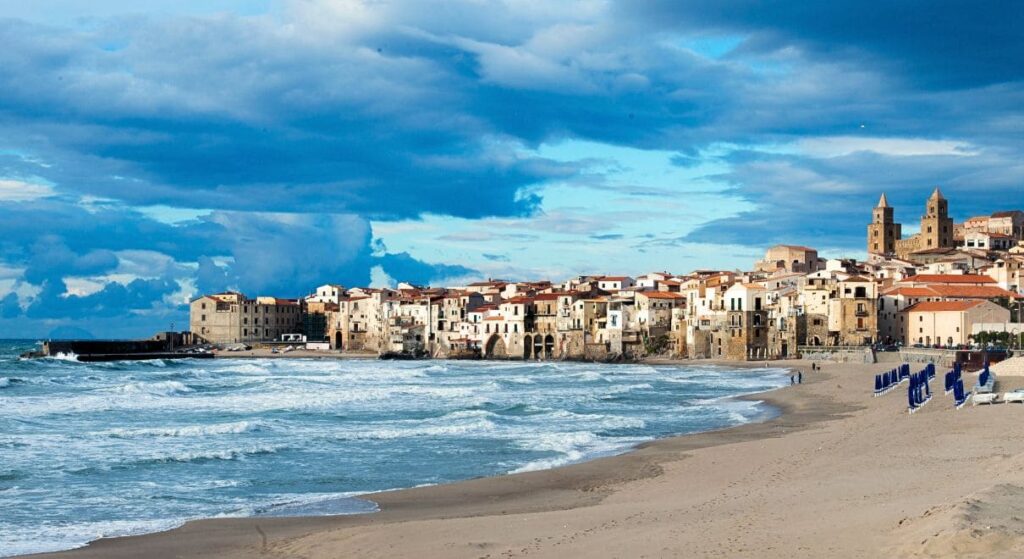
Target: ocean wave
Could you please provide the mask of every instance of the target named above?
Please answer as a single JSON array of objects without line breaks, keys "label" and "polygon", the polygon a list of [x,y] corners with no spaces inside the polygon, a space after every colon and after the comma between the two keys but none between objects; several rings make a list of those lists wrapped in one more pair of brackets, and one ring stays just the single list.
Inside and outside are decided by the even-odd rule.
[{"label": "ocean wave", "polygon": [[289,447],[282,445],[258,445],[244,448],[215,449],[192,451],[186,451],[174,453],[155,455],[133,460],[125,464],[129,466],[140,466],[173,463],[198,463],[219,460],[227,461],[244,459],[251,456],[274,454]]},{"label": "ocean wave", "polygon": [[576,379],[586,381],[593,381],[604,380],[604,376],[602,373],[594,371],[582,371],[584,372],[574,373],[565,376]]},{"label": "ocean wave", "polygon": [[350,438],[357,439],[371,439],[382,440],[421,437],[446,437],[465,436],[473,434],[478,435],[495,431],[495,424],[488,420],[479,420],[471,422],[451,425],[427,425],[409,428],[382,428],[356,434]]},{"label": "ocean wave", "polygon": [[112,388],[111,391],[123,394],[145,394],[157,396],[170,396],[192,392],[195,390],[179,381],[170,381],[144,382],[140,381],[138,382],[133,382]]},{"label": "ocean wave", "polygon": [[498,379],[499,382],[504,382],[510,384],[528,385],[537,383],[532,378],[519,376],[520,377],[513,377]]},{"label": "ocean wave", "polygon": [[518,446],[524,450],[566,453],[577,451],[580,447],[593,444],[600,439],[596,433],[589,431],[576,431],[574,432],[562,432],[538,434],[527,439],[518,441]]},{"label": "ocean wave", "polygon": [[21,379],[8,377],[0,377],[0,389],[7,388],[13,386],[13,384],[23,382]]},{"label": "ocean wave", "polygon": [[609,396],[623,394],[639,390],[644,390],[654,388],[650,383],[637,383],[639,384],[619,385],[612,386],[603,391],[606,396]]},{"label": "ocean wave", "polygon": [[254,374],[269,374],[269,369],[263,366],[248,362],[223,368],[218,372],[224,372],[249,375]]},{"label": "ocean wave", "polygon": [[514,474],[545,470],[551,469],[562,466],[581,461],[585,458],[584,453],[577,451],[572,451],[561,456],[536,460],[527,463],[508,472],[510,474]]},{"label": "ocean wave", "polygon": [[60,352],[46,357],[43,359],[47,359],[55,361],[79,362],[78,355],[72,352]]},{"label": "ocean wave", "polygon": [[126,429],[122,428],[112,429],[99,434],[116,438],[153,437],[200,437],[212,435],[237,434],[258,431],[267,427],[263,422],[255,421],[238,421],[238,422],[204,425],[190,425],[174,427],[156,428]]}]

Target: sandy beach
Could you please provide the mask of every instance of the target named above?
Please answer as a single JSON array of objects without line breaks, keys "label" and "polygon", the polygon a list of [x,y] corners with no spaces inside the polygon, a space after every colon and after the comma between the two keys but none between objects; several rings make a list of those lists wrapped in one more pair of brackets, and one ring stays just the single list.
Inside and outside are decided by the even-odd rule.
[{"label": "sandy beach", "polygon": [[[783,414],[769,421],[719,431],[654,441],[626,454],[550,470],[370,495],[382,512],[349,517],[220,519],[196,521],[170,532],[97,541],[86,548],[44,556],[73,558],[272,557],[332,558],[343,557],[491,558],[526,557],[1019,557],[1024,549],[1024,438],[1019,437],[1024,406],[1009,404],[953,409],[951,396],[941,394],[941,375],[931,384],[939,392],[919,413],[907,414],[905,387],[876,398],[872,396],[873,375],[888,368],[883,365],[825,364],[822,371],[810,371],[804,362],[785,363],[804,374],[804,384],[754,397],[777,406]],[[1000,379],[1000,391],[1024,385],[1024,378]],[[965,385],[973,385],[974,375],[965,375]]]}]

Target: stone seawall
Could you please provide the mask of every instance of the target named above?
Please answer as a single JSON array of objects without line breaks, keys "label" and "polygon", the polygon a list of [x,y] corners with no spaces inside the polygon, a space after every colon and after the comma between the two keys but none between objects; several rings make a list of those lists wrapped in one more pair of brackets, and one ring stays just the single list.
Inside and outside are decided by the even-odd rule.
[{"label": "stone seawall", "polygon": [[876,362],[875,353],[869,348],[852,348],[817,346],[801,346],[799,350],[802,358],[806,360],[817,361],[828,361],[844,363],[857,363],[872,364]]}]

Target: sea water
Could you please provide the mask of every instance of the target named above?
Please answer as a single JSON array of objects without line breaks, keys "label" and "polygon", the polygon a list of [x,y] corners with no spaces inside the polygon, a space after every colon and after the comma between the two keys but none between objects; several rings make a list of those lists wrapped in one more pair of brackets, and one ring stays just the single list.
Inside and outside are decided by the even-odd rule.
[{"label": "sea water", "polygon": [[0,556],[75,548],[97,538],[160,531],[197,518],[230,516],[350,514],[376,511],[376,505],[357,494],[549,468],[624,451],[645,440],[730,426],[765,418],[774,412],[766,406],[733,397],[788,385],[788,372],[777,368],[740,369],[702,365],[677,366],[538,362],[235,359],[81,363],[66,359],[18,359],[33,342],[0,342]]}]

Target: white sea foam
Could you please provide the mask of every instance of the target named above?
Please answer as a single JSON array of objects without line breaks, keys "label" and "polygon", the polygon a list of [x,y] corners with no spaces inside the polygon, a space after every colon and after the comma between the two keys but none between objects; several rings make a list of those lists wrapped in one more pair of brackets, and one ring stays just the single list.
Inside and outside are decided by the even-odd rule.
[{"label": "white sea foam", "polygon": [[113,388],[112,391],[124,394],[145,394],[159,396],[169,396],[193,392],[193,389],[181,382],[177,381],[160,381],[156,382],[133,382]]},{"label": "white sea foam", "polygon": [[243,448],[213,449],[156,454],[132,461],[137,464],[151,463],[188,462],[199,462],[213,460],[237,460],[252,456],[276,453],[288,447],[285,445],[255,445]]},{"label": "white sea foam", "polygon": [[531,461],[519,467],[509,471],[508,473],[513,474],[544,470],[550,469],[581,461],[584,459],[584,453],[577,451],[573,451],[558,457],[548,458]]},{"label": "white sea foam", "polygon": [[594,371],[586,371],[567,375],[576,379],[586,381],[595,381],[604,379],[604,374]]},{"label": "white sea foam", "polygon": [[28,554],[52,552],[83,547],[92,541],[103,538],[127,536],[171,530],[185,523],[189,519],[157,519],[155,520],[115,520],[92,522],[44,522],[35,524],[31,530],[5,530],[0,536],[0,557],[7,557]]},{"label": "white sea foam", "polygon": [[12,382],[10,378],[6,377],[0,377],[0,388],[6,388],[12,385]]},{"label": "white sea foam", "polygon": [[147,437],[200,437],[212,435],[238,434],[256,431],[265,428],[265,423],[257,421],[239,421],[228,423],[201,425],[189,425],[173,427],[130,429],[118,428],[98,433],[102,435],[118,438]]}]

